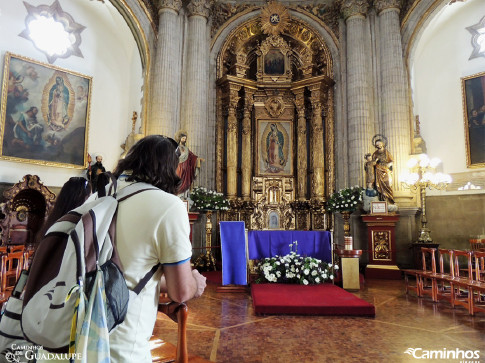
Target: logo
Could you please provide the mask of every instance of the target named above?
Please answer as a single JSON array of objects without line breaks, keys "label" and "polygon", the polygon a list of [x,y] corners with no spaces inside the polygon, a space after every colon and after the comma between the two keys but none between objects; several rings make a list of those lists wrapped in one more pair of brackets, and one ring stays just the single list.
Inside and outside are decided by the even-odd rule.
[{"label": "logo", "polygon": [[32,345],[28,343],[20,345],[13,343],[9,349],[5,353],[5,358],[6,362],[11,363],[21,363],[34,362],[38,360],[61,360],[63,361],[78,360],[82,358],[82,353],[51,353],[44,350],[42,346]]},{"label": "logo", "polygon": [[453,350],[449,350],[445,348],[438,350],[428,350],[420,348],[407,348],[404,354],[408,354],[417,359],[437,359],[456,360],[462,363],[475,362],[479,362],[480,356],[480,350],[462,350],[457,348]]},{"label": "logo", "polygon": [[16,363],[20,363],[20,357],[16,357],[18,356],[16,354],[11,352],[7,352],[5,355],[7,362]]}]

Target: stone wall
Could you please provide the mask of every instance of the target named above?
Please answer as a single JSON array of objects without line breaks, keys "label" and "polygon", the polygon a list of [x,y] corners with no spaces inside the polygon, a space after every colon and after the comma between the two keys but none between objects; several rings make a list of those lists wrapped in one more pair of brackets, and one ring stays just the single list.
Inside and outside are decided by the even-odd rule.
[{"label": "stone wall", "polygon": [[[465,194],[463,195],[428,196],[426,200],[428,227],[431,231],[431,235],[434,243],[438,243],[442,248],[461,249],[470,249],[469,238],[475,238],[479,235],[485,235],[485,194]],[[415,208],[402,208],[399,213],[401,217],[396,226],[397,265],[401,268],[412,268],[414,264],[412,250],[410,246],[418,237],[420,226],[421,211]],[[354,249],[363,249],[363,254],[360,260],[360,265],[364,266],[368,263],[367,244],[367,235],[366,226],[362,221],[360,212],[354,212],[351,217],[351,231],[354,242]],[[343,246],[343,228],[340,215],[336,213],[334,234],[335,243]]]},{"label": "stone wall", "polygon": [[434,242],[439,243],[441,248],[470,249],[469,239],[485,234],[485,194],[465,194],[467,195],[439,196],[433,196],[427,197],[427,213],[428,225]]}]

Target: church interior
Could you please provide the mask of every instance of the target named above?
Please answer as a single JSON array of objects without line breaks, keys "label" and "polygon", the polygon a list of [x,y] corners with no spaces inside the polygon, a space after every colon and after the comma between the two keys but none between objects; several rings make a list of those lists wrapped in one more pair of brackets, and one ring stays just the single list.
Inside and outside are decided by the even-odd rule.
[{"label": "church interior", "polygon": [[[17,245],[32,245],[61,188],[70,177],[85,177],[99,155],[107,172],[115,169],[117,163],[143,136],[159,134],[183,141],[197,174],[181,197],[188,202],[194,265],[210,271],[205,295],[188,302],[187,339],[190,362],[370,362],[409,361],[426,351],[479,351],[473,360],[485,359],[485,291],[476,295],[482,310],[469,309],[475,292],[468,293],[468,305],[456,306],[441,300],[438,287],[426,296],[423,285],[409,293],[408,272],[425,265],[420,247],[465,251],[485,249],[485,1],[479,0],[37,0],[16,1],[0,0],[0,55],[3,62],[0,127],[0,253]],[[330,237],[330,261],[341,266],[335,281],[351,292],[375,307],[375,316],[258,315],[252,310],[253,298],[247,287],[236,292],[220,289],[221,250],[220,221],[243,222],[248,232],[326,232]],[[219,193],[228,205],[211,211],[194,205],[189,193],[205,188]],[[159,313],[153,336],[169,345],[177,345],[177,324]],[[358,189],[364,203],[349,208],[331,204],[335,194],[350,188]],[[248,274],[255,273],[253,261],[249,261]],[[48,34],[47,22],[58,24]],[[414,273],[417,284],[425,279]]]}]

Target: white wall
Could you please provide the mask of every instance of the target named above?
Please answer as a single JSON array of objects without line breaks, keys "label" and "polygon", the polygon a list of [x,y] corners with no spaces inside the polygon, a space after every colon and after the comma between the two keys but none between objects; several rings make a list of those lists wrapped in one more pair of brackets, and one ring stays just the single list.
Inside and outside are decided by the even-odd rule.
[{"label": "white wall", "polygon": [[421,124],[421,134],[426,142],[427,154],[431,157],[439,157],[443,162],[443,171],[447,173],[460,173],[470,171],[467,167],[466,160],[465,132],[463,106],[463,98],[460,78],[485,71],[485,57],[468,60],[473,50],[471,42],[472,35],[466,28],[479,22],[481,18],[485,16],[485,0],[470,0],[445,6],[435,15],[421,35],[411,55],[411,85],[413,94],[414,114],[419,116]]},{"label": "white wall", "polygon": [[[131,130],[131,119],[133,110],[141,114],[141,106],[143,77],[140,57],[133,35],[122,17],[109,1],[102,2],[81,0],[59,0],[63,10],[71,15],[76,22],[87,27],[81,34],[82,41],[80,47],[84,58],[72,56],[66,59],[58,58],[53,65],[92,77],[92,84],[90,120],[88,138],[88,151],[91,155],[101,153],[104,157],[104,164],[109,171],[113,169],[122,151],[120,147]],[[30,40],[17,36],[26,28],[24,20],[27,14],[23,1],[0,0],[0,55],[3,62],[6,51],[19,55],[31,58],[44,63],[48,63],[45,55],[34,47]],[[28,163],[22,163],[0,160],[0,182],[16,183],[27,173],[38,175],[46,186],[61,186],[71,176],[84,174],[84,170],[42,166]],[[54,0],[26,0],[31,6],[50,5]],[[137,129],[141,123],[138,119]]]}]

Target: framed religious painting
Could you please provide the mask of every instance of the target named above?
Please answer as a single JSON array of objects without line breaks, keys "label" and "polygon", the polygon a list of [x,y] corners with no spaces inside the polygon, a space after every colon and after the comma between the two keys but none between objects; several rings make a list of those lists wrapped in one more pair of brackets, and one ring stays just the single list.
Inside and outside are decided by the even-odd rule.
[{"label": "framed religious painting", "polygon": [[3,77],[1,108],[0,139],[0,159],[44,165],[83,169],[87,166],[87,153],[86,148],[88,137],[90,102],[92,78],[81,74],[10,53],[6,53]]},{"label": "framed religious painting", "polygon": [[281,51],[277,49],[271,49],[264,55],[264,73],[267,75],[283,75],[285,72],[285,57]]},{"label": "framed religious painting", "polygon": [[264,176],[289,176],[293,174],[293,160],[292,156],[293,144],[292,121],[258,120],[257,127],[257,170],[259,175]]},{"label": "framed religious painting", "polygon": [[276,210],[269,210],[267,216],[267,225],[269,230],[274,230],[281,229],[280,224],[280,215],[278,211]]},{"label": "framed religious painting", "polygon": [[464,112],[465,139],[467,155],[467,167],[485,167],[485,72],[483,72],[462,78],[463,107]]}]

